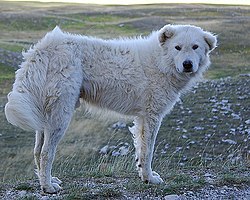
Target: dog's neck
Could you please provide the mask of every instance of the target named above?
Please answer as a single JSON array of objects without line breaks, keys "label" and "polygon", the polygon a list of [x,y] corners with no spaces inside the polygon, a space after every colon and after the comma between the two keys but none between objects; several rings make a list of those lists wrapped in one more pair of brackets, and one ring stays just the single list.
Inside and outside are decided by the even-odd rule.
[{"label": "dog's neck", "polygon": [[[206,70],[208,67],[210,62],[206,62],[200,63],[199,70],[193,73],[179,72],[178,72],[174,62],[167,54],[162,51],[161,52],[161,56],[159,57],[163,58],[157,63],[157,65],[162,72],[166,74],[166,79],[169,80],[170,85],[174,88],[176,92],[180,93],[184,93],[188,91],[195,85],[202,80],[203,80],[203,74]],[[209,63],[206,65],[204,64]]]}]

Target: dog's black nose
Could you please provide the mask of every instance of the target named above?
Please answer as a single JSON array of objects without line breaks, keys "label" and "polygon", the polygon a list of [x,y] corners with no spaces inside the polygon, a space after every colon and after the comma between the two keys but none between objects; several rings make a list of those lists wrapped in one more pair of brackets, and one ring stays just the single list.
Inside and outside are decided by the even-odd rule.
[{"label": "dog's black nose", "polygon": [[183,63],[184,71],[187,72],[191,72],[192,70],[193,64],[191,60],[185,60]]}]

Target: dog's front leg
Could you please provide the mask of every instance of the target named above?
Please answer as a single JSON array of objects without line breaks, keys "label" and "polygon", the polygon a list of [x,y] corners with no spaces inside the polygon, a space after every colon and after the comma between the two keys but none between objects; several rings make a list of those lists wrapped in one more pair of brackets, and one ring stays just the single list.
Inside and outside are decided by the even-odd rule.
[{"label": "dog's front leg", "polygon": [[129,129],[133,134],[134,138],[134,142],[136,150],[136,156],[137,168],[139,172],[139,175],[143,181],[148,182],[154,183],[159,184],[157,183],[162,183],[163,181],[157,173],[153,171],[151,166],[152,162],[154,147],[156,138],[161,122],[162,118],[161,117],[153,116],[148,116],[150,117],[142,118],[136,118],[134,124],[136,125]]}]

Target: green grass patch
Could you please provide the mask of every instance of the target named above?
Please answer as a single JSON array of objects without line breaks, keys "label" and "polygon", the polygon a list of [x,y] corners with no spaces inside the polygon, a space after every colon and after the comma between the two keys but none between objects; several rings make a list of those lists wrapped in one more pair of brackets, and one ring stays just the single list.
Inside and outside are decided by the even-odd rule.
[{"label": "green grass patch", "polygon": [[244,176],[237,174],[239,173],[234,173],[230,172],[232,173],[226,173],[222,175],[218,178],[218,183],[216,184],[221,185],[223,186],[224,185],[249,185],[250,183],[250,177],[248,176]]},{"label": "green grass patch", "polygon": [[122,17],[110,14],[100,14],[96,13],[92,14],[81,13],[78,13],[74,14],[70,14],[66,16],[71,18],[81,20],[87,23],[105,23],[109,24],[112,23],[119,23],[117,22],[127,20],[130,18]]},{"label": "green grass patch", "polygon": [[246,66],[229,66],[226,68],[225,68],[221,66],[213,65],[211,69],[206,73],[205,77],[209,79],[218,79],[228,77],[230,76],[233,77],[237,76],[241,74],[249,74],[250,72],[250,67]]},{"label": "green grass patch", "polygon": [[0,48],[10,51],[15,52],[22,52],[25,46],[26,45],[14,42],[0,42]]},{"label": "green grass patch", "polygon": [[168,182],[166,187],[164,188],[163,192],[169,194],[178,194],[183,190],[187,191],[189,190],[193,191],[203,187],[205,186],[205,179],[200,177],[196,177],[195,179],[191,176],[187,174],[175,174],[175,176],[174,177],[170,177],[170,181]]},{"label": "green grass patch", "polygon": [[15,76],[15,69],[11,67],[5,66],[5,65],[0,63],[0,73],[1,71],[0,76],[0,82],[8,80],[11,80],[9,79],[13,80]]},{"label": "green grass patch", "polygon": [[82,30],[84,33],[97,35],[96,32],[100,35],[104,34],[107,38],[107,33],[112,36],[115,34],[122,36],[131,34],[131,32],[135,33],[135,29],[128,25],[120,27],[119,25],[119,21],[122,21],[124,18],[111,15],[97,15],[89,16],[77,14],[72,15],[58,16],[53,16],[37,17],[27,18],[23,17],[10,19],[8,18],[0,18],[0,29],[7,31],[43,31],[41,30],[49,31],[53,29],[57,25],[66,30]]},{"label": "green grass patch", "polygon": [[27,18],[23,17],[10,19],[8,18],[0,18],[0,28],[1,30],[10,31],[34,31],[49,30],[53,29],[56,25],[63,26],[70,24],[75,21],[71,20],[57,17],[51,17],[47,16],[45,17],[37,17]]},{"label": "green grass patch", "polygon": [[0,63],[0,86],[1,84],[0,90],[0,94],[2,95],[6,95],[11,89],[13,82],[14,82],[15,72],[14,68],[6,66],[5,65]]}]

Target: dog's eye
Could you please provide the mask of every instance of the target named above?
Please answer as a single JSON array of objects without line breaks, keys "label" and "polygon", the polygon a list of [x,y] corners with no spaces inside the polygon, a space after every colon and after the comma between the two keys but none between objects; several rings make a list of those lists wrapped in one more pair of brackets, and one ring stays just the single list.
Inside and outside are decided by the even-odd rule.
[{"label": "dog's eye", "polygon": [[175,49],[179,51],[181,50],[181,47],[177,45],[176,47],[175,45]]},{"label": "dog's eye", "polygon": [[200,46],[197,45],[193,45],[192,49],[195,50]]}]

